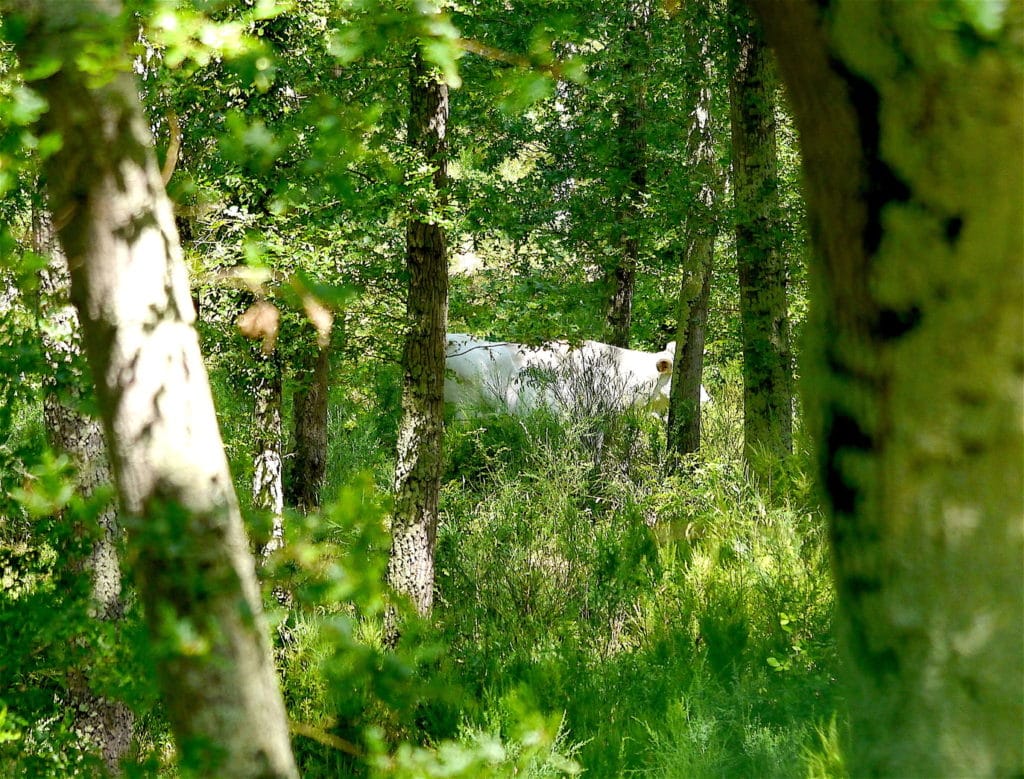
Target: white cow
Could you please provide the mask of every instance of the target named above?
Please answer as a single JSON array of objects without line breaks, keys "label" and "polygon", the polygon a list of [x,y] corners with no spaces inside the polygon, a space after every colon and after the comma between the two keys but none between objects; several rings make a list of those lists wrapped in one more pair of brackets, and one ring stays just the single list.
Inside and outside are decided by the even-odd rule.
[{"label": "white cow", "polygon": [[[608,411],[621,411],[630,406],[648,407],[659,415],[667,413],[675,348],[673,341],[661,352],[651,353],[621,348],[588,340],[576,347],[560,341],[536,347],[506,342],[492,342],[461,334],[449,334],[446,363],[445,400],[462,410],[481,406],[523,414],[542,406],[566,414],[596,414]],[[700,399],[705,403],[708,397],[702,386]]]}]

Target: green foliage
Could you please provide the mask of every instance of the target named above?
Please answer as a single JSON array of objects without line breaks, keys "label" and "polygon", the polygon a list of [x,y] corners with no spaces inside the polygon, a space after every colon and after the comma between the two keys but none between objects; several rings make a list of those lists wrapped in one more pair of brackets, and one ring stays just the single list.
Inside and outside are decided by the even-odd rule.
[{"label": "green foliage", "polygon": [[[87,499],[74,492],[75,475],[65,456],[55,457],[43,449],[35,461],[23,462],[23,486],[11,491],[0,528],[0,671],[0,705],[7,721],[0,725],[0,771],[6,776],[46,777],[93,776],[100,770],[97,756],[89,754],[80,734],[76,732],[71,687],[76,679],[87,678],[92,693],[111,699],[129,701],[137,715],[148,715],[156,701],[155,679],[145,648],[141,618],[134,607],[119,623],[98,620],[93,613],[89,575],[84,563],[102,531],[95,520],[113,497],[110,488],[100,489]],[[160,734],[159,718],[150,717],[154,735]]]},{"label": "green foliage", "polygon": [[[306,776],[571,776],[574,761],[593,776],[620,776],[629,771],[656,776],[790,776],[800,764],[834,766],[837,752],[817,743],[812,723],[827,721],[837,706],[833,690],[834,652],[829,634],[831,592],[825,570],[823,530],[797,461],[773,483],[770,496],[746,480],[736,454],[735,388],[727,384],[707,416],[717,418],[705,457],[679,477],[664,478],[656,429],[645,419],[621,420],[609,427],[567,426],[547,414],[525,419],[498,415],[480,425],[452,424],[439,546],[437,611],[431,624],[413,625],[394,654],[381,648],[386,503],[372,485],[385,485],[392,443],[381,420],[382,394],[338,390],[332,407],[335,501],[320,515],[289,516],[286,547],[265,573],[268,603],[275,585],[294,592],[294,607],[277,613],[281,677],[295,730],[296,751]],[[72,660],[43,653],[49,671],[36,676],[27,665],[14,669],[32,703],[5,698],[13,728],[12,776],[22,766],[66,766],[71,740],[51,728],[35,737],[54,753],[44,765],[23,754],[28,723],[46,721],[55,704],[53,681]],[[54,554],[36,577],[47,584],[36,602],[22,601],[8,613],[28,626],[50,624],[58,559]],[[248,411],[243,394],[221,392],[220,413],[240,462],[245,462]],[[15,658],[38,652],[39,640],[19,639],[2,657]],[[86,626],[78,622],[42,644],[53,650]],[[128,656],[106,660],[117,676],[135,674]],[[137,707],[149,696],[127,685],[119,691]],[[46,494],[61,494],[61,481],[45,477]],[[161,727],[151,716],[144,727],[159,743]],[[379,469],[376,476],[354,477],[360,463]],[[60,767],[39,769],[40,775],[61,775]]]},{"label": "green foliage", "polygon": [[[88,563],[95,543],[104,534],[97,520],[114,498],[111,485],[99,485],[87,498],[77,491],[79,475],[67,456],[51,451],[44,433],[42,393],[56,381],[67,390],[82,381],[81,368],[67,359],[68,355],[45,354],[38,331],[52,326],[46,315],[51,302],[40,297],[37,286],[40,271],[48,259],[29,252],[4,257],[5,300],[0,310],[0,383],[0,523],[0,706],[6,716],[0,728],[0,775],[15,777],[96,776],[101,763],[76,728],[75,702],[85,683],[89,694],[128,703],[138,719],[146,722],[145,733],[140,733],[138,757],[143,762],[166,745],[166,728],[156,707],[156,679],[138,606],[130,597],[124,604],[126,613],[120,621],[97,620]],[[59,399],[83,411],[92,403],[90,394],[76,399],[71,391]]]},{"label": "green foliage", "polygon": [[[428,777],[476,778],[523,777],[539,779],[580,775],[582,769],[572,757],[577,747],[566,744],[566,732],[559,718],[539,714],[517,694],[511,693],[503,699],[494,711],[501,713],[485,728],[476,729],[463,727],[458,740],[443,741],[435,750],[404,744],[392,755],[386,755],[372,739],[370,748],[378,747],[371,758],[371,776],[399,779],[424,779]],[[509,722],[512,728],[510,738],[503,740],[500,734],[509,728]]]},{"label": "green foliage", "polygon": [[[292,540],[266,569],[265,588],[288,587],[294,599],[293,607],[278,629],[283,640],[278,653],[289,711],[297,732],[296,751],[304,776],[365,775],[379,777],[458,776],[564,776],[576,772],[558,720],[542,716],[522,700],[511,695],[501,703],[506,717],[482,727],[458,726],[459,711],[466,705],[441,643],[430,627],[407,617],[408,628],[394,653],[381,647],[384,603],[383,571],[387,561],[388,537],[382,525],[388,506],[367,476],[355,478],[321,514],[291,517],[287,533]],[[414,746],[425,735],[430,746]]]}]

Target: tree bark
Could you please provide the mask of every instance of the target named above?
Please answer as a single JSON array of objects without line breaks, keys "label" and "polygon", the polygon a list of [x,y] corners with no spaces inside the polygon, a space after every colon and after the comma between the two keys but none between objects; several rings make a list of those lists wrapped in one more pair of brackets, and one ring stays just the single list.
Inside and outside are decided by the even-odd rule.
[{"label": "tree bark", "polygon": [[730,86],[733,174],[736,221],[736,253],[739,278],[744,387],[744,449],[747,462],[759,472],[766,468],[764,457],[781,458],[792,451],[793,384],[787,306],[787,281],[786,264],[779,247],[777,150],[774,89],[775,84],[768,50],[757,26],[750,23],[749,14],[734,0],[735,15],[740,22],[738,60]]},{"label": "tree bark", "polygon": [[445,362],[448,280],[446,237],[436,211],[445,205],[447,185],[447,151],[448,87],[425,63],[417,49],[410,70],[410,115],[408,127],[408,141],[433,167],[434,208],[424,208],[408,222],[406,263],[409,276],[407,304],[407,331],[403,354],[404,380],[395,477],[395,504],[392,525],[393,546],[386,576],[396,591],[409,596],[420,615],[429,613],[433,602],[434,552],[438,518],[438,501],[443,463],[443,389]]},{"label": "tree bark", "polygon": [[677,343],[674,364],[667,425],[667,446],[669,451],[680,457],[699,452],[701,437],[701,393],[703,370],[703,356],[711,286],[714,251],[714,235],[704,235],[687,240],[685,266],[693,271],[684,275],[679,293]]},{"label": "tree bark", "polygon": [[820,475],[827,494],[852,717],[851,776],[1003,777],[1024,775],[1024,530],[1021,499],[1024,492],[1024,353],[1024,273],[1024,202],[1022,5],[948,6],[940,3],[832,2],[757,0],[754,4],[777,54],[800,131],[810,220],[817,251],[812,271],[815,335],[806,367],[807,409],[818,445]]},{"label": "tree bark", "polygon": [[681,456],[697,452],[700,446],[701,424],[701,395],[705,334],[713,268],[714,246],[718,228],[716,214],[722,182],[715,151],[711,109],[713,66],[707,32],[699,35],[689,23],[686,34],[687,49],[700,55],[700,80],[694,92],[687,143],[687,157],[690,169],[699,182],[697,195],[687,217],[683,263],[683,275],[678,298],[676,347],[669,407],[667,445],[669,451]]},{"label": "tree bark", "polygon": [[[108,41],[120,9],[116,2],[21,2],[9,3],[5,22],[18,24],[17,51],[27,71],[57,55],[63,67],[33,84],[50,105],[41,129],[61,136],[63,147],[46,161],[50,208],[71,271],[72,290],[94,379],[131,557],[156,657],[167,715],[176,737],[184,770],[226,777],[296,777],[282,699],[278,689],[254,570],[226,460],[195,330],[185,266],[126,53],[102,71],[79,69],[78,47],[90,47],[94,31]],[[110,49],[89,48],[92,57]]]},{"label": "tree bark", "polygon": [[253,428],[254,436],[254,461],[252,491],[255,507],[268,513],[271,518],[270,536],[261,540],[258,546],[258,559],[263,562],[274,552],[284,546],[283,512],[284,508],[283,477],[282,375],[279,356],[276,350],[269,354],[260,353],[258,368],[260,373],[254,386]]},{"label": "tree bark", "polygon": [[295,449],[289,473],[288,494],[289,502],[303,512],[312,511],[320,507],[326,474],[328,438],[328,410],[330,363],[330,346],[318,346],[312,376],[302,382],[293,395],[293,425]]},{"label": "tree bark", "polygon": [[[33,248],[39,255],[51,257],[48,268],[41,275],[40,288],[47,325],[42,332],[43,347],[50,373],[43,401],[44,424],[51,447],[69,455],[77,469],[76,489],[86,496],[112,481],[100,422],[79,411],[82,394],[75,363],[81,358],[81,343],[77,317],[67,298],[70,282],[66,260],[61,252],[48,215],[38,209],[33,215]],[[75,730],[100,754],[108,771],[114,776],[120,773],[120,760],[130,752],[134,725],[134,714],[124,703],[96,695],[90,689],[88,671],[75,671],[69,680],[70,705],[76,716]],[[115,507],[112,502],[96,516],[102,535],[83,564],[90,576],[93,611],[97,619],[116,621],[124,618],[125,606],[121,594],[121,572],[117,549],[120,530]]]},{"label": "tree bark", "polygon": [[618,189],[617,261],[607,274],[606,283],[610,291],[606,324],[609,344],[629,348],[631,337],[632,309],[636,275],[642,244],[640,233],[647,187],[647,150],[645,121],[646,105],[646,85],[644,70],[649,50],[651,6],[648,0],[632,0],[629,4],[630,19],[625,32],[624,43],[625,50],[621,81],[623,92],[619,106],[616,133],[620,165],[617,174],[621,180],[617,182]]}]

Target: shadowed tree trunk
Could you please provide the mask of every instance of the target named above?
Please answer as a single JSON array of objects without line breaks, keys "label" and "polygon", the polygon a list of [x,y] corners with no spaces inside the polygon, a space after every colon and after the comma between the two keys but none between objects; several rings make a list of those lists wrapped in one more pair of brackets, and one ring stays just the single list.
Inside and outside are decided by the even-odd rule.
[{"label": "shadowed tree trunk", "polygon": [[[447,185],[446,140],[448,112],[448,87],[416,50],[410,69],[410,114],[408,126],[408,142],[434,167],[432,207],[424,207],[408,222],[406,263],[409,276],[407,304],[407,330],[403,354],[404,381],[395,478],[395,503],[392,524],[393,547],[387,573],[388,581],[397,591],[408,596],[420,614],[429,614],[433,602],[434,552],[438,517],[438,502],[443,463],[443,388],[445,361],[448,282],[446,237],[435,210],[445,205]],[[392,626],[390,640],[394,641],[396,628]]]},{"label": "shadowed tree trunk", "polygon": [[1024,775],[1024,428],[1024,306],[1024,150],[1024,50],[1024,5],[760,0],[754,3],[778,57],[800,132],[811,230],[817,249],[812,271],[814,337],[806,364],[807,411],[818,445],[820,475],[827,494],[852,720],[851,777],[1007,777]]},{"label": "shadowed tree trunk", "polygon": [[[50,372],[43,403],[44,423],[51,446],[70,456],[77,470],[76,489],[86,496],[112,481],[100,423],[79,410],[82,395],[75,365],[81,358],[81,343],[77,318],[68,298],[70,281],[66,263],[47,215],[37,209],[33,216],[33,247],[37,254],[51,258],[48,268],[41,273],[40,286],[47,325],[42,332],[43,346]],[[122,702],[107,699],[90,692],[88,672],[75,672],[69,682],[70,702],[76,718],[75,729],[101,756],[110,774],[119,774],[119,761],[130,751],[135,717],[131,710]],[[97,618],[109,621],[122,620],[125,608],[121,593],[121,573],[117,549],[119,534],[116,508],[112,502],[96,516],[102,535],[93,547],[84,565],[90,576],[93,610]]]},{"label": "shadowed tree trunk", "polygon": [[[62,148],[46,160],[49,204],[71,272],[72,292],[97,393],[131,558],[154,649],[167,717],[175,734],[184,771],[226,777],[296,777],[283,705],[277,684],[251,556],[248,549],[198,345],[186,271],[126,53],[110,51],[111,31],[121,9],[114,0],[22,2],[5,5],[5,21],[20,29],[16,50],[27,72],[58,56],[63,67],[32,83],[50,105],[40,129],[61,135]],[[87,74],[79,70],[78,46],[116,58],[99,80],[94,58]],[[104,33],[105,48],[94,47],[90,32]]]},{"label": "shadowed tree trunk", "polygon": [[679,293],[677,343],[669,405],[667,446],[670,451],[680,456],[699,452],[701,437],[701,393],[703,370],[703,357],[712,275],[712,265],[714,253],[714,238],[711,234],[688,239],[683,264],[693,269],[693,275],[685,274]]},{"label": "shadowed tree trunk", "polygon": [[330,346],[316,346],[316,357],[311,376],[303,376],[293,395],[293,430],[295,449],[289,471],[287,490],[289,503],[305,513],[320,508],[326,473],[328,438],[328,410],[330,363]]},{"label": "shadowed tree trunk", "polygon": [[649,0],[629,0],[630,17],[624,37],[625,54],[621,70],[622,95],[619,106],[616,131],[619,164],[616,173],[622,180],[618,183],[617,253],[616,262],[607,275],[606,284],[610,292],[607,317],[608,343],[625,348],[630,346],[633,298],[637,268],[641,249],[641,237],[644,201],[647,189],[647,150],[645,121],[646,105],[645,70],[649,49],[651,8]]},{"label": "shadowed tree trunk", "polygon": [[777,151],[774,84],[769,53],[758,26],[752,23],[740,0],[733,0],[733,8],[740,27],[737,65],[730,86],[733,174],[736,221],[736,246],[743,348],[745,457],[760,472],[768,465],[762,457],[781,458],[792,451],[792,413],[793,387],[787,304],[787,266],[779,247]]},{"label": "shadowed tree trunk", "polygon": [[[669,450],[679,456],[697,452],[700,446],[701,418],[701,392],[705,334],[708,312],[717,225],[716,210],[722,185],[722,176],[715,151],[711,112],[712,100],[711,86],[713,67],[706,30],[699,35],[689,20],[686,32],[687,49],[700,57],[700,78],[694,90],[687,143],[687,158],[693,174],[699,182],[696,197],[687,215],[683,262],[683,275],[678,298],[676,347],[669,407],[667,444]],[[702,3],[703,12],[694,16],[707,18],[708,12]]]}]

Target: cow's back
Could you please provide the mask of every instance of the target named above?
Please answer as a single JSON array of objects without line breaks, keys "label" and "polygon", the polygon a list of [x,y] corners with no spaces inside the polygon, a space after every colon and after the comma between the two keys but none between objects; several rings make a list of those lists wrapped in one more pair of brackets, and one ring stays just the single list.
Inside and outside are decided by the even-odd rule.
[{"label": "cow's back", "polygon": [[498,408],[508,403],[508,387],[517,370],[508,345],[481,340],[468,335],[452,333],[448,335],[446,355],[445,400],[461,408],[480,406]]}]

